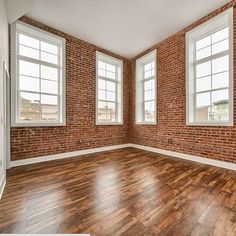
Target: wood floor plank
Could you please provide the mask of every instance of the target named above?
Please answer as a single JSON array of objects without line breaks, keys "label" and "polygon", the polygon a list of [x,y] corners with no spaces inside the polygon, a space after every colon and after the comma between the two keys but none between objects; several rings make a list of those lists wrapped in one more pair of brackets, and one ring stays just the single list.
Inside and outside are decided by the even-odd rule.
[{"label": "wood floor plank", "polygon": [[180,236],[209,235],[216,236],[221,235],[236,236],[236,172],[168,157],[132,148],[127,148],[119,150],[48,162],[13,168],[7,172],[7,185],[0,204],[0,233],[89,233],[93,235],[125,235],[129,236],[148,235]]}]

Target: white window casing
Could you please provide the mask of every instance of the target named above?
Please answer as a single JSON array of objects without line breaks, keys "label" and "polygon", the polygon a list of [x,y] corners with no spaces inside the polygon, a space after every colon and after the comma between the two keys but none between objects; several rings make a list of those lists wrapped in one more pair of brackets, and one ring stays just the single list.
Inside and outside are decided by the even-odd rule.
[{"label": "white window casing", "polygon": [[186,34],[186,125],[211,126],[233,126],[233,9],[231,8],[196,28]]},{"label": "white window casing", "polygon": [[96,53],[96,125],[123,125],[123,61],[119,60],[116,58],[107,55],[98,51]]},{"label": "white window casing", "polygon": [[13,127],[22,126],[60,126],[66,124],[66,116],[65,112],[66,108],[65,96],[66,92],[65,63],[65,39],[24,23],[18,21],[11,25],[11,108],[11,124]]},{"label": "white window casing", "polygon": [[157,81],[156,76],[157,78],[156,61],[156,50],[153,51],[136,60],[136,115],[135,113],[136,119],[136,124],[156,125],[157,112],[156,108],[157,104]]}]

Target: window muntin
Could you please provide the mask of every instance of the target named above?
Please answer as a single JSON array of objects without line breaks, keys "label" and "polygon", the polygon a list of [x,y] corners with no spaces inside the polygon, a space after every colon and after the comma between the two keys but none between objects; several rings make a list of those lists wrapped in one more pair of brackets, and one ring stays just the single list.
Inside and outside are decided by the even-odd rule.
[{"label": "window muntin", "polygon": [[52,35],[22,23],[17,22],[13,25],[12,38],[13,44],[12,67],[14,74],[12,90],[13,96],[12,103],[12,125],[15,126],[22,125],[20,126],[55,125],[60,125],[65,123],[64,110],[65,103],[64,86],[64,39]]},{"label": "window muntin", "polygon": [[192,32],[188,33],[187,38],[188,54],[188,75],[187,80],[188,84],[187,99],[187,116],[187,124],[199,124],[212,125],[216,124],[228,125],[232,124],[232,105],[233,101],[232,90],[233,87],[232,82],[232,48],[229,46],[232,45],[232,27],[230,10],[208,22],[204,24],[206,25],[200,26],[199,33],[197,28]]},{"label": "window muntin", "polygon": [[97,119],[97,124],[122,124],[122,61],[116,59],[101,53],[97,52],[97,115],[96,113]]},{"label": "window muntin", "polygon": [[150,53],[147,55],[136,61],[136,123],[143,124],[155,124],[156,122],[156,49],[155,51]]}]

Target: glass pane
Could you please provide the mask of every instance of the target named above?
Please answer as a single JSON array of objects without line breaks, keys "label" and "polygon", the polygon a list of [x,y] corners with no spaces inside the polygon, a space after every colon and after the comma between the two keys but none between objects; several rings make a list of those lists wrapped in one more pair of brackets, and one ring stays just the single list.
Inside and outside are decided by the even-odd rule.
[{"label": "glass pane", "polygon": [[210,90],[211,88],[211,76],[206,76],[208,77],[204,77],[196,80],[196,91],[199,92],[207,90]]},{"label": "glass pane", "polygon": [[114,65],[106,64],[108,66],[106,68],[108,71],[115,72],[115,66]]},{"label": "glass pane", "polygon": [[144,70],[147,71],[152,69],[152,63],[149,63],[144,66]]},{"label": "glass pane", "polygon": [[229,56],[227,55],[228,56],[224,56],[216,59],[212,61],[212,72],[213,74],[225,71],[228,71],[229,67]]},{"label": "glass pane", "polygon": [[116,100],[115,97],[115,93],[113,92],[107,92],[107,100],[110,101],[115,101]]},{"label": "glass pane", "polygon": [[41,78],[47,79],[51,80],[58,81],[58,69],[52,67],[44,66],[42,64],[41,69]]},{"label": "glass pane", "polygon": [[106,88],[106,81],[102,79],[98,79],[98,88],[101,89],[105,90]]},{"label": "glass pane", "polygon": [[115,79],[115,73],[107,71],[106,76],[106,77],[111,79]]},{"label": "glass pane", "polygon": [[19,55],[35,59],[39,59],[39,50],[30,48],[25,46],[20,45],[19,48]]},{"label": "glass pane", "polygon": [[107,109],[106,102],[98,101],[98,120],[101,121],[106,121],[106,113]]},{"label": "glass pane", "polygon": [[229,106],[228,101],[224,101],[226,102],[222,102],[217,104],[213,106],[212,107],[212,114],[213,120],[220,121],[228,121],[229,119]]},{"label": "glass pane", "polygon": [[20,105],[20,120],[25,121],[39,121],[40,119],[40,94],[28,93],[21,92],[20,95],[20,101],[19,99]]},{"label": "glass pane", "polygon": [[145,79],[151,77],[152,75],[152,71],[150,70],[144,73],[146,74],[144,75]]},{"label": "glass pane", "polygon": [[36,78],[24,76],[19,76],[19,89],[22,90],[37,92],[40,92],[40,80]]},{"label": "glass pane", "polygon": [[107,102],[107,121],[113,122],[116,121],[115,105],[115,103]]},{"label": "glass pane", "polygon": [[100,68],[104,70],[106,69],[106,63],[102,62],[103,61],[98,61],[98,68]]},{"label": "glass pane", "polygon": [[37,77],[38,79],[39,75],[39,65],[34,63],[29,62],[21,60],[19,60],[19,74],[21,75],[25,75],[35,77]]},{"label": "glass pane", "polygon": [[145,102],[144,105],[144,120],[147,121],[152,122],[150,121],[155,121],[155,105],[154,101],[150,101],[152,102]]},{"label": "glass pane", "polygon": [[41,51],[41,60],[47,62],[54,64],[58,64],[58,56],[57,56],[44,52]]},{"label": "glass pane", "polygon": [[144,94],[144,100],[146,101],[150,100],[154,100],[154,91],[152,90],[147,90],[149,91],[145,91]]},{"label": "glass pane", "polygon": [[207,48],[204,48],[198,51],[196,51],[196,60],[199,60],[209,56],[211,56],[211,48],[209,47],[205,47]]},{"label": "glass pane", "polygon": [[19,44],[20,44],[30,47],[37,49],[39,49],[39,40],[33,38],[22,34],[19,34]]},{"label": "glass pane", "polygon": [[228,95],[229,97],[228,89],[224,89],[226,90],[221,90],[212,92],[212,101],[213,105],[221,104],[227,102],[228,102]]},{"label": "glass pane", "polygon": [[208,36],[196,42],[196,50],[198,50],[205,47],[209,46],[211,43],[211,36]]},{"label": "glass pane", "polygon": [[41,83],[41,92],[45,93],[58,94],[58,83],[54,81],[43,80],[42,78]]},{"label": "glass pane", "polygon": [[196,105],[198,107],[210,106],[210,92],[205,93],[197,94]]},{"label": "glass pane", "polygon": [[145,91],[148,90],[149,90],[153,89],[154,91],[155,84],[155,80],[148,80],[150,81],[145,81],[144,83],[144,87]]},{"label": "glass pane", "polygon": [[100,90],[99,88],[98,93],[98,99],[102,100],[106,100],[106,91],[104,90]]},{"label": "glass pane", "polygon": [[115,86],[116,88],[115,83],[116,82],[113,82],[107,81],[107,90],[110,91],[115,92]]},{"label": "glass pane", "polygon": [[106,76],[105,70],[101,69],[98,69],[98,75],[103,77],[107,77]]},{"label": "glass pane", "polygon": [[201,64],[198,64],[196,67],[196,77],[198,78],[212,74],[211,73],[211,62],[209,61]]},{"label": "glass pane", "polygon": [[44,42],[41,41],[41,50],[47,52],[52,53],[57,55],[58,53],[58,47],[52,44]]},{"label": "glass pane", "polygon": [[228,38],[229,32],[229,28],[227,27],[213,34],[212,35],[212,43],[215,43],[224,39]]},{"label": "glass pane", "polygon": [[217,74],[212,76],[212,83],[213,89],[223,88],[224,87],[228,87],[229,85],[229,74],[228,72],[224,72],[224,73]]},{"label": "glass pane", "polygon": [[213,55],[227,50],[229,49],[229,43],[228,39],[225,40],[212,45],[212,53]]},{"label": "glass pane", "polygon": [[44,104],[56,106],[57,104],[57,96],[49,95],[43,95],[42,93],[41,98],[41,104]]},{"label": "glass pane", "polygon": [[202,122],[207,121],[209,120],[210,112],[210,106],[206,106],[204,107],[200,107],[196,109],[196,119],[198,122]]},{"label": "glass pane", "polygon": [[43,104],[41,105],[42,117],[42,121],[57,121],[58,119],[58,107],[56,105],[50,104]]}]

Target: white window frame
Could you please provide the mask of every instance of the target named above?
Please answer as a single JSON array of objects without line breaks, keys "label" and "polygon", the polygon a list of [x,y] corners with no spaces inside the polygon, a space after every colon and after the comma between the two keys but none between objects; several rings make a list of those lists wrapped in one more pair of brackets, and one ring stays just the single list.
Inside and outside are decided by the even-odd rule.
[{"label": "white window frame", "polygon": [[[96,125],[123,125],[123,61],[98,51],[96,51]],[[98,61],[101,60],[104,62],[116,66],[116,71],[118,66],[120,70],[120,76],[117,75],[117,71],[116,72],[116,80],[107,78],[106,77],[102,77],[103,80],[107,81],[116,82],[116,98],[115,102],[116,106],[116,121],[112,122],[108,121],[99,121],[98,118],[98,100],[99,102],[98,95],[98,80],[100,76],[98,74]]]},{"label": "white window frame", "polygon": [[[233,50],[234,52],[233,45],[233,8],[231,8],[189,32],[186,33],[186,125],[191,126],[233,126],[233,114],[234,116],[233,103],[234,98],[233,95],[233,87],[234,89],[233,80]],[[227,26],[229,27],[229,48],[228,52],[229,58],[229,121],[211,121],[202,122],[196,121],[195,113],[196,105],[196,98],[195,93],[196,95],[195,86],[196,80],[195,75],[194,64],[193,66],[195,52],[194,43],[198,40],[212,34],[216,31]],[[214,55],[210,57],[214,60]],[[191,88],[190,83],[193,83],[192,87]],[[222,53],[222,57],[225,52]]]},{"label": "white window frame", "polygon": [[[139,125],[156,125],[157,123],[157,51],[156,49],[136,60],[136,103],[135,116],[136,124]],[[151,101],[154,101],[155,113],[155,117],[154,121],[145,121],[144,118],[145,114],[144,107],[144,103],[148,101],[144,101],[144,82],[149,80],[154,79],[155,83],[154,98],[155,99]],[[155,70],[155,75],[149,78],[145,79],[144,76],[144,65],[149,63],[154,61],[155,65],[154,72]]]},{"label": "white window frame", "polygon": [[[66,42],[64,38],[58,36],[42,30],[35,27],[27,24],[20,21],[17,21],[11,25],[11,87],[11,127],[23,127],[46,126],[66,126],[66,87],[65,54],[65,44]],[[18,77],[18,58],[25,58],[29,62],[33,62],[37,64],[42,64],[46,66],[52,66],[59,69],[59,78],[58,95],[58,121],[20,121],[19,116],[19,107],[18,92],[19,88]],[[22,32],[27,35],[34,38],[58,45],[60,49],[60,61],[59,65],[55,65],[47,62],[38,61],[37,59],[32,59],[28,57],[18,56],[17,49],[18,51],[17,36],[17,32]]]}]

